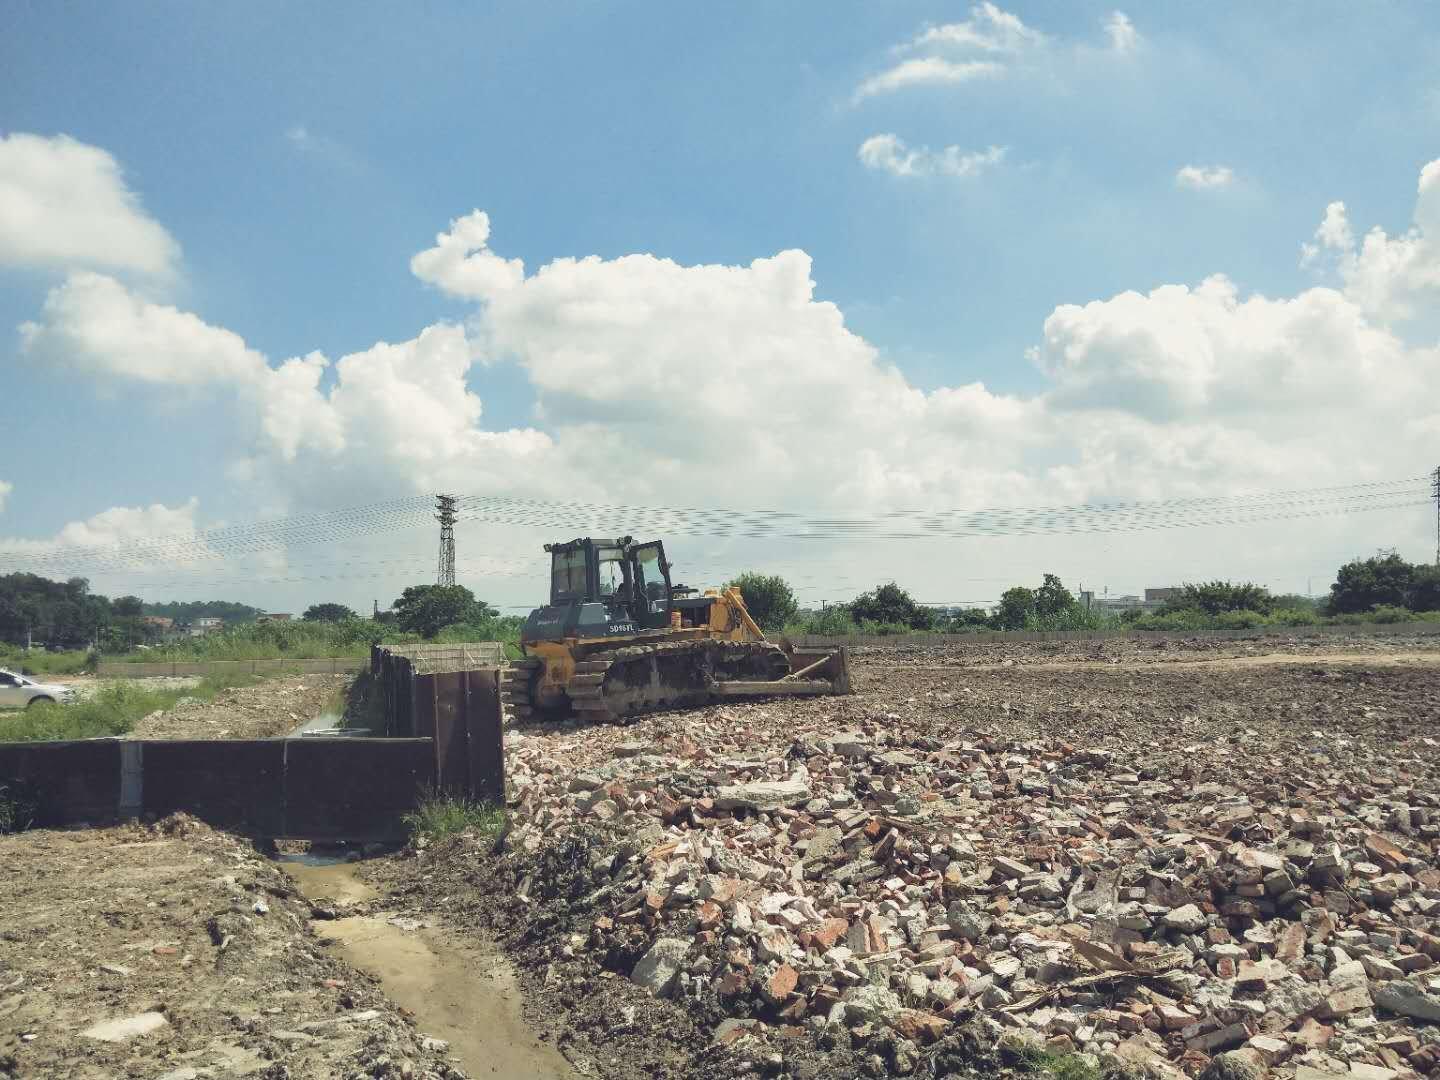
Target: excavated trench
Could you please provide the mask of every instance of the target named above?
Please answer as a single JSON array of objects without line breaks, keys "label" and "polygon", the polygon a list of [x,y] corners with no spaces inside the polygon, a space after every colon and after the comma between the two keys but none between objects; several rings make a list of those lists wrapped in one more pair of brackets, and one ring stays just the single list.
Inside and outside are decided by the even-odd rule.
[{"label": "excavated trench", "polygon": [[388,918],[384,913],[344,915],[345,910],[378,898],[376,890],[359,876],[356,863],[341,856],[315,853],[281,856],[280,863],[310,903],[330,907],[343,917],[313,921],[312,928],[344,961],[378,978],[385,995],[413,1014],[417,1028],[429,1036],[446,1041],[457,1064],[471,1077],[525,1077],[537,1080],[575,1080],[577,1075],[555,1046],[542,1042],[521,1016],[522,993],[513,969],[500,951],[485,941],[462,940],[441,928]]}]

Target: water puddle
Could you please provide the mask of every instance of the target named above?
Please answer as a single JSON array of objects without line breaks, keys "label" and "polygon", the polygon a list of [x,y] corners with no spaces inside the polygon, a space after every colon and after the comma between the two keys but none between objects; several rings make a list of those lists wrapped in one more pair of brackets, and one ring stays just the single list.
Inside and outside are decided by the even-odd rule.
[{"label": "water puddle", "polygon": [[[347,962],[378,977],[388,998],[414,1013],[419,1030],[450,1043],[450,1051],[472,1077],[525,1077],[540,1080],[575,1080],[576,1075],[558,1049],[537,1039],[521,1017],[522,994],[512,968],[500,952],[483,942],[463,941],[441,929],[405,919],[390,922],[385,915],[357,915],[311,923],[315,931]],[[282,866],[312,903],[330,903],[339,911],[375,898],[378,892],[356,874],[357,864],[342,853],[316,851],[280,857]]]}]

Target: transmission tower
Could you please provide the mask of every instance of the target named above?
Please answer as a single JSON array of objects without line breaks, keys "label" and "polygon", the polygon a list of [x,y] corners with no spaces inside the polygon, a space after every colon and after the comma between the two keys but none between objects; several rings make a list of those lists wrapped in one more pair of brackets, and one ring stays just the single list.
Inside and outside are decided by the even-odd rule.
[{"label": "transmission tower", "polygon": [[441,524],[437,577],[437,584],[441,586],[452,586],[456,585],[454,528],[456,500],[455,495],[436,495],[436,518]]},{"label": "transmission tower", "polygon": [[1436,501],[1436,535],[1437,539],[1436,560],[1436,565],[1440,567],[1440,466],[1431,473],[1432,485],[1432,495]]}]

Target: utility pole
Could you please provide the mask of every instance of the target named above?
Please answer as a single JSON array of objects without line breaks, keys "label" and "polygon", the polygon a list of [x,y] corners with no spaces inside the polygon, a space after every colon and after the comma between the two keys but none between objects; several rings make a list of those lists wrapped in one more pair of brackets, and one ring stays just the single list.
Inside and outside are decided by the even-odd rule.
[{"label": "utility pole", "polygon": [[455,555],[454,530],[456,496],[441,494],[436,496],[436,518],[441,524],[437,579],[437,585],[444,587],[452,587],[456,584],[455,575]]},{"label": "utility pole", "polygon": [[1436,534],[1437,538],[1436,565],[1440,567],[1440,466],[1431,473],[1432,483],[1432,495],[1436,501]]}]

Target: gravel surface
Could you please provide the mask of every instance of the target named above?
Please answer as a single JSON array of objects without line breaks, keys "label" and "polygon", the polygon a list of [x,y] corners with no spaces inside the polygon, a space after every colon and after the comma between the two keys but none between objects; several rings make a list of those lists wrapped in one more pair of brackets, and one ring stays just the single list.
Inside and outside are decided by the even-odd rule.
[{"label": "gravel surface", "polygon": [[[1440,1071],[1440,979],[1440,655],[1427,639],[1368,639],[1355,648],[1333,638],[1141,648],[1132,642],[874,652],[856,657],[854,697],[724,705],[650,717],[631,727],[512,729],[506,750],[513,816],[499,853],[479,837],[462,837],[390,864],[382,873],[396,911],[428,912],[500,937],[526,978],[535,1023],[548,1026],[581,1073],[614,1077],[989,1075],[1016,1065],[1017,1046],[1077,1057],[1078,1067],[1175,1077],[1346,1074],[1379,1080]],[[1271,649],[1294,659],[1254,662]]]}]

